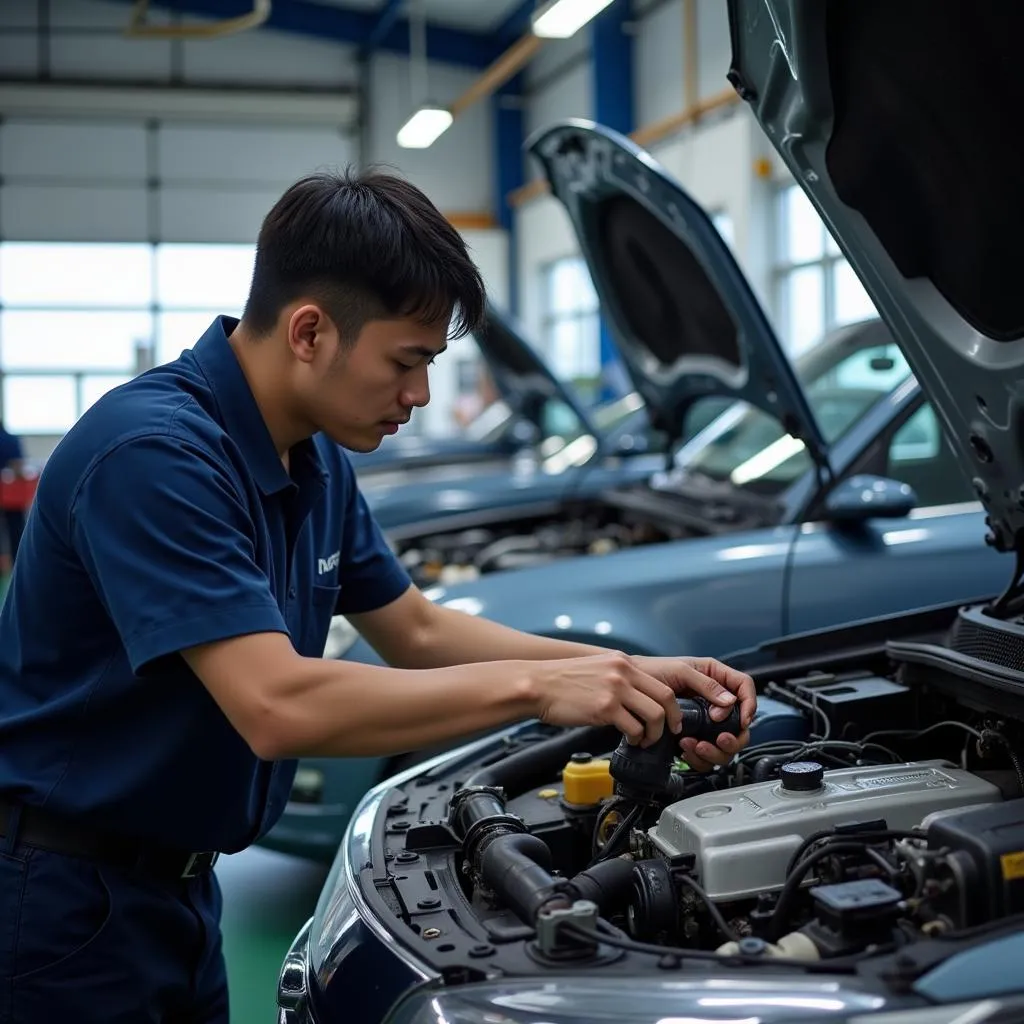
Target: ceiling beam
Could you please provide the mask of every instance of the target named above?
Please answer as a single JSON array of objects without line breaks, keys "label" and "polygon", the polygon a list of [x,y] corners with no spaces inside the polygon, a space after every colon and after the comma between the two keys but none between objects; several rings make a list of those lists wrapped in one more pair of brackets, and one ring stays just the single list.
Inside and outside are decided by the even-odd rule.
[{"label": "ceiling beam", "polygon": [[[376,48],[382,51],[409,55],[408,21],[396,11],[389,25],[384,15],[401,5],[390,0],[383,13],[349,9],[301,0],[274,0],[270,16],[262,27],[322,40],[331,40],[366,48],[372,35],[377,34]],[[505,41],[492,35],[427,24],[427,52],[431,60],[480,69],[488,67],[504,49]],[[246,0],[159,0],[158,8],[188,15],[215,18],[233,17],[252,7]],[[135,0],[117,0],[128,5]]]},{"label": "ceiling beam", "polygon": [[501,25],[493,33],[500,38],[517,37],[531,30],[531,17],[536,7],[536,0],[525,0],[512,10]]},{"label": "ceiling beam", "polygon": [[405,0],[386,0],[383,8],[377,16],[376,22],[372,28],[366,41],[362,48],[364,56],[368,56],[387,36],[395,25],[405,6]]}]

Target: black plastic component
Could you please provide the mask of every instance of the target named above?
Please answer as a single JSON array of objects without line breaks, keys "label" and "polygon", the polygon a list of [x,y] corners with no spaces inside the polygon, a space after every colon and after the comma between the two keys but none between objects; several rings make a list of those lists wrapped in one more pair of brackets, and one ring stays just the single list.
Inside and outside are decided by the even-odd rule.
[{"label": "black plastic component", "polygon": [[777,900],[775,895],[762,893],[758,895],[755,907],[748,913],[748,920],[754,936],[768,941],[773,935],[774,910]]},{"label": "black plastic component", "polygon": [[460,843],[458,838],[449,824],[445,822],[431,822],[411,826],[407,833],[406,844],[406,851],[425,851],[435,849],[450,849],[458,847]]},{"label": "black plastic component", "polygon": [[682,732],[675,734],[666,729],[658,741],[647,748],[631,744],[624,737],[611,757],[610,773],[624,792],[646,795],[663,792],[667,787],[674,759],[680,755],[679,741],[685,736],[714,743],[723,732],[735,735],[741,731],[739,706],[734,706],[725,720],[718,722],[710,718],[710,705],[702,699],[680,698],[677,702],[682,713]]},{"label": "black plastic component", "polygon": [[824,768],[820,763],[812,761],[788,762],[781,767],[780,776],[783,789],[787,791],[800,792],[816,791],[822,788],[824,777]]},{"label": "black plastic component", "polygon": [[851,732],[856,736],[865,734],[878,727],[877,722],[897,722],[910,720],[912,711],[912,696],[909,688],[880,676],[845,678],[825,675],[819,680],[812,676],[802,680],[789,682],[793,689],[805,699],[812,701],[829,721],[833,737],[843,736]]},{"label": "black plastic component", "polygon": [[884,944],[890,940],[903,897],[899,891],[879,879],[862,879],[849,882],[812,888],[810,892],[815,908],[815,919],[802,929],[825,957],[836,957],[863,950],[869,945]]},{"label": "black plastic component", "polygon": [[1017,799],[939,818],[928,828],[927,838],[930,849],[949,849],[947,865],[956,883],[957,907],[953,915],[958,926],[964,927],[997,919],[1024,911],[1024,799]]}]

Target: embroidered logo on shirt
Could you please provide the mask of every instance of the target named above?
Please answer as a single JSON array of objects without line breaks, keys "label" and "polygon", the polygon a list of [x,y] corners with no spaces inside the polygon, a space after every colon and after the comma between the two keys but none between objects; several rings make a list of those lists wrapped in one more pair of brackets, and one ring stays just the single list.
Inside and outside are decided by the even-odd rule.
[{"label": "embroidered logo on shirt", "polygon": [[318,569],[319,575],[323,575],[338,567],[340,560],[340,551],[332,554],[327,558],[318,558]]}]

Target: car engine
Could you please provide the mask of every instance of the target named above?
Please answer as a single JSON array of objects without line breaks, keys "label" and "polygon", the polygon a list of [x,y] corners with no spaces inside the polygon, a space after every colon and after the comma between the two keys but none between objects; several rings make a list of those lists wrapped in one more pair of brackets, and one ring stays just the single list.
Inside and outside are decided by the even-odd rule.
[{"label": "car engine", "polygon": [[[1024,914],[1024,774],[1018,754],[1024,741],[1020,719],[990,706],[887,674],[861,669],[768,679],[760,688],[759,709],[747,747],[725,767],[698,774],[679,760],[678,736],[644,748],[631,746],[609,729],[552,730],[537,724],[479,762],[440,766],[393,792],[381,839],[388,869],[375,882],[407,941],[428,947],[432,959],[458,979],[535,971],[539,965],[635,964],[638,956],[665,968],[709,961],[836,970],[974,933]],[[737,722],[715,723],[700,699],[681,700],[686,734],[711,739]]]},{"label": "car engine", "polygon": [[619,488],[593,500],[571,500],[531,511],[523,509],[510,517],[507,510],[472,515],[472,522],[408,535],[399,530],[390,531],[392,547],[418,587],[470,581],[486,573],[539,565],[579,555],[602,555],[639,546],[768,526],[777,522],[782,511],[774,501],[741,493],[721,483],[684,477],[658,488],[642,485]]},{"label": "car engine", "polygon": [[397,543],[397,555],[417,586],[446,585],[469,581],[491,572],[539,565],[575,556],[607,554],[645,544],[657,543],[692,535],[682,527],[674,528],[617,516],[613,510],[597,506],[584,511],[571,511],[437,533]]}]

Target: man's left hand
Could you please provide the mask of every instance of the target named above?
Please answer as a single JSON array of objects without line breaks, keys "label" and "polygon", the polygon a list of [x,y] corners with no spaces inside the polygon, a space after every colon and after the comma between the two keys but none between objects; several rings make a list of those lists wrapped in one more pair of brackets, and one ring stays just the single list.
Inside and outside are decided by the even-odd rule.
[{"label": "man's left hand", "polygon": [[738,736],[722,733],[715,744],[686,737],[680,743],[682,755],[692,769],[700,772],[709,771],[713,766],[725,764],[749,743],[749,726],[756,712],[757,703],[754,683],[751,677],[711,658],[691,657],[670,658],[637,656],[633,659],[644,672],[669,686],[679,695],[692,694],[706,698],[710,705],[709,715],[713,720],[720,721],[727,717],[736,701],[739,701],[742,730]]}]

